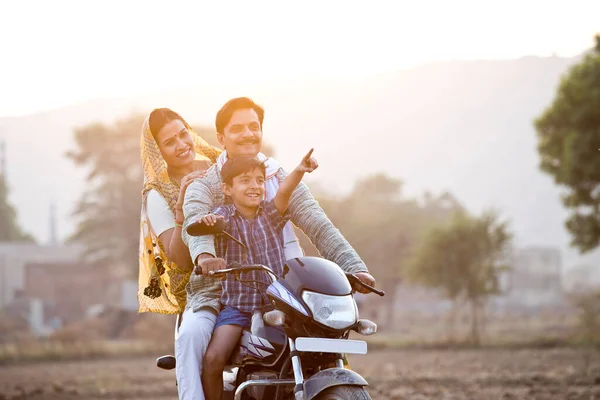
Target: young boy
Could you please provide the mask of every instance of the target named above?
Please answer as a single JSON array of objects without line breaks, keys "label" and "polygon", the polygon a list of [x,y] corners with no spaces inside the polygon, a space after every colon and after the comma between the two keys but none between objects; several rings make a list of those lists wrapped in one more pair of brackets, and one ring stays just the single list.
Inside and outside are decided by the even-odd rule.
[{"label": "young boy", "polygon": [[[265,193],[265,164],[254,157],[238,157],[230,159],[224,164],[221,171],[224,195],[231,197],[232,204],[219,207],[201,220],[206,224],[212,225],[219,219],[225,219],[227,231],[247,246],[247,260],[242,260],[242,247],[222,234],[217,236],[215,246],[216,256],[224,259],[228,265],[232,263],[259,264],[267,266],[277,275],[281,275],[285,260],[283,248],[282,231],[289,218],[287,208],[292,193],[306,172],[310,173],[318,167],[317,161],[311,157],[312,148],[298,166],[282,181],[274,198],[269,201],[263,200]],[[214,332],[203,362],[202,379],[206,400],[220,400],[222,395],[222,372],[241,336],[243,328],[251,326],[252,311],[266,305],[259,291],[235,281],[231,275],[222,281],[223,289],[221,302],[224,306],[217,318]],[[268,282],[264,272],[255,271],[242,274],[241,279]],[[259,283],[251,286],[266,286]]]}]

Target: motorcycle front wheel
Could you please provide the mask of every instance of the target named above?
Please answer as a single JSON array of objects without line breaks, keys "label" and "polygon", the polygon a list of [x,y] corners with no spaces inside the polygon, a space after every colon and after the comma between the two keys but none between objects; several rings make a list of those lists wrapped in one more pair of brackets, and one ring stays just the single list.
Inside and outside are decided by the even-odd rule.
[{"label": "motorcycle front wheel", "polygon": [[363,387],[359,386],[335,386],[327,389],[322,392],[313,399],[318,400],[371,400],[371,398],[367,391]]}]

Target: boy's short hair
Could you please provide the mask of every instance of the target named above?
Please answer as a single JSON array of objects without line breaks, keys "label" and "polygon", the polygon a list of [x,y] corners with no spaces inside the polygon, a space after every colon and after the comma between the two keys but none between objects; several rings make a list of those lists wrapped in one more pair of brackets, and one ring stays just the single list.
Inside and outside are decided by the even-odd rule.
[{"label": "boy's short hair", "polygon": [[259,160],[257,157],[245,156],[239,156],[228,159],[224,164],[221,170],[222,181],[229,186],[232,186],[234,178],[246,172],[250,172],[258,168],[266,177],[266,167],[264,162]]}]

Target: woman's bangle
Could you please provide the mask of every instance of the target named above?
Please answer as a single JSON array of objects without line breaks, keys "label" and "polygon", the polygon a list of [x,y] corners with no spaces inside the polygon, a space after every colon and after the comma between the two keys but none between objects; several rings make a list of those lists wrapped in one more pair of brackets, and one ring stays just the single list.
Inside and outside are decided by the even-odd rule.
[{"label": "woman's bangle", "polygon": [[178,227],[182,228],[183,226],[183,222],[181,223],[175,222],[175,226]]}]

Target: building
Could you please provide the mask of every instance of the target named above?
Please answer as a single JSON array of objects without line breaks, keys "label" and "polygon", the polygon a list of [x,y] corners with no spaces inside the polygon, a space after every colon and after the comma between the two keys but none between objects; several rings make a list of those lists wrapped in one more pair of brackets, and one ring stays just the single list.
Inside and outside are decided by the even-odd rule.
[{"label": "building", "polygon": [[12,243],[0,243],[0,309],[6,309],[11,315],[26,319],[33,334],[40,336],[47,335],[55,329],[71,322],[83,319],[88,315],[90,309],[107,306],[129,309],[137,308],[136,292],[130,282],[115,278],[109,269],[100,269],[89,266],[81,261],[83,247],[70,245],[42,246],[31,243]]},{"label": "building", "polygon": [[587,264],[581,264],[570,268],[566,274],[563,284],[564,287],[567,292],[587,292],[596,290],[600,290],[600,269],[597,265]]},{"label": "building", "polygon": [[529,247],[515,250],[511,259],[512,268],[501,276],[500,283],[502,294],[493,300],[492,304],[496,309],[504,311],[515,311],[532,312],[543,309],[559,309],[566,305],[562,284],[561,254],[559,248],[543,247]]},{"label": "building", "polygon": [[26,267],[31,264],[67,264],[77,262],[82,254],[83,248],[76,246],[43,246],[33,243],[9,242],[0,243],[0,308],[4,307],[11,303],[25,288]]}]

